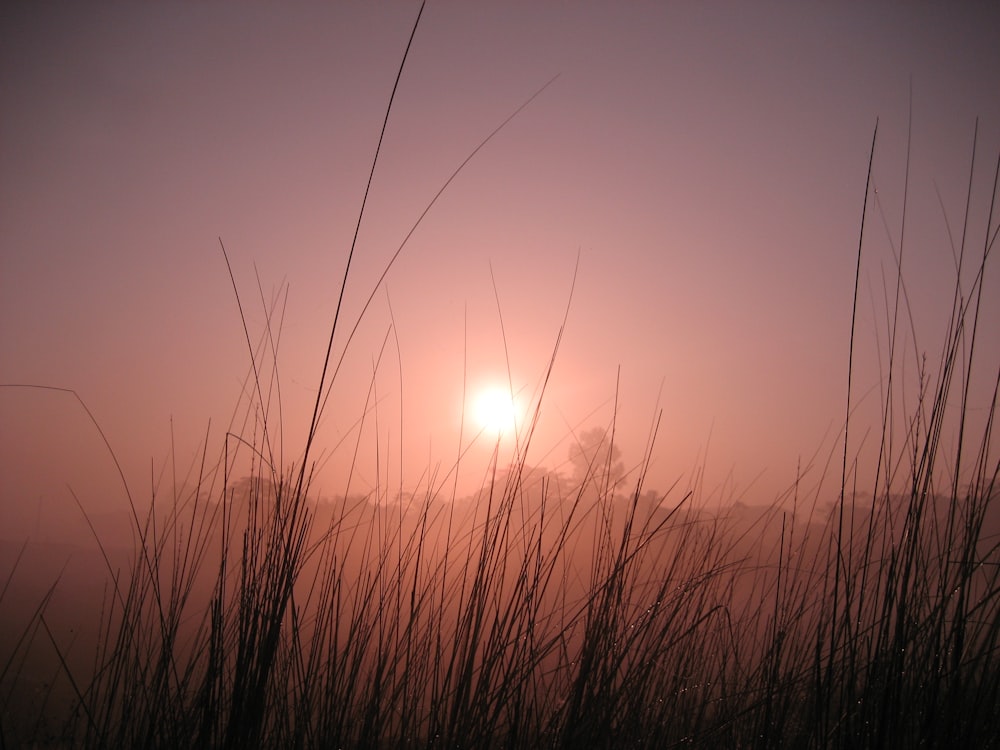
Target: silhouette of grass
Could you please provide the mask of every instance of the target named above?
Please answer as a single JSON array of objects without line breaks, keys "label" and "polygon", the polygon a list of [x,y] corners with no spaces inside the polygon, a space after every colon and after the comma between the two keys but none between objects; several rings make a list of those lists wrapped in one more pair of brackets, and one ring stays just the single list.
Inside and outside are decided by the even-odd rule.
[{"label": "silhouette of grass", "polygon": [[[334,318],[304,451],[289,467],[284,463],[277,361],[280,298],[261,302],[267,321],[257,344],[243,320],[251,362],[242,410],[233,417],[218,463],[209,462],[207,440],[192,482],[176,482],[165,503],[154,488],[147,514],[128,495],[135,534],[134,558],[124,568],[101,547],[109,582],[89,672],[70,664],[71,649],[47,626],[47,596],[3,662],[2,746],[59,746],[107,748],[535,747],[990,747],[1000,735],[1000,543],[994,529],[999,465],[992,432],[1000,372],[983,372],[975,358],[977,337],[995,335],[996,322],[980,317],[988,260],[998,232],[993,226],[996,183],[971,289],[956,281],[948,334],[937,374],[921,371],[915,409],[900,414],[897,326],[905,292],[900,234],[878,455],[871,498],[858,499],[858,457],[850,454],[855,325],[852,320],[843,459],[836,504],[824,511],[822,481],[810,497],[799,479],[767,509],[736,507],[723,516],[701,513],[690,494],[651,493],[644,483],[659,424],[655,419],[643,458],[627,485],[604,449],[574,482],[529,467],[528,453],[562,335],[560,328],[531,418],[520,430],[505,469],[497,445],[481,490],[471,503],[447,494],[448,478],[432,477],[424,489],[394,498],[378,476],[373,492],[324,504],[311,499],[316,431],[340,365],[331,360],[340,312]],[[15,716],[20,670],[28,648],[52,647],[74,707],[54,725],[41,702],[34,716]],[[994,383],[989,413],[975,424],[968,403],[971,379],[986,376]],[[379,418],[373,377],[360,420]],[[960,280],[967,249],[965,228],[956,256]],[[862,221],[856,279],[860,279],[865,229]],[[17,564],[0,591],[0,609]]]}]

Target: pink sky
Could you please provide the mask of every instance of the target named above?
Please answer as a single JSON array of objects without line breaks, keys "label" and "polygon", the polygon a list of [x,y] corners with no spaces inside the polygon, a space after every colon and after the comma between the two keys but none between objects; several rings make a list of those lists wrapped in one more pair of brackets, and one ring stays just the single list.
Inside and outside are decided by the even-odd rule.
[{"label": "pink sky", "polygon": [[[352,325],[383,268],[436,191],[485,135],[553,74],[561,77],[470,162],[414,233],[352,341],[320,435],[320,448],[332,447],[359,417],[392,309],[396,332],[378,373],[379,423],[365,428],[357,490],[369,489],[375,441],[390,455],[389,481],[416,487],[429,463],[445,472],[457,454],[463,369],[470,389],[507,378],[491,270],[498,289],[514,387],[530,398],[543,376],[565,309],[577,256],[581,256],[575,295],[529,462],[561,467],[575,429],[610,424],[620,367],[617,437],[629,466],[639,461],[655,410],[664,410],[649,482],[661,489],[705,463],[705,490],[768,501],[794,480],[797,462],[833,450],[843,417],[857,239],[873,125],[881,117],[873,177],[892,234],[898,241],[911,80],[913,117],[905,275],[922,351],[935,363],[955,270],[937,189],[956,237],[964,209],[974,123],[980,118],[970,247],[982,248],[993,167],[1000,147],[1000,13],[981,3],[942,8],[910,4],[428,3],[394,105],[345,296],[345,321]],[[255,337],[265,323],[253,272],[256,265],[266,295],[289,284],[279,363],[287,459],[300,450],[346,258],[387,99],[418,7],[416,3],[230,4],[40,3],[4,7],[0,46],[0,381],[75,388],[100,422],[140,497],[169,455],[172,429],[179,465],[190,461],[210,422],[209,453],[217,456],[250,361],[218,239],[226,244]],[[58,394],[0,388],[0,502],[9,510],[65,501],[68,482],[98,508],[122,503],[113,468],[77,404]],[[876,332],[885,329],[880,265],[892,274],[886,233],[873,209],[861,294],[856,394],[878,383]],[[351,439],[327,463],[319,485],[328,494],[341,492]],[[483,440],[462,470],[462,488],[477,487],[489,448]],[[994,298],[982,357],[998,360]]]}]

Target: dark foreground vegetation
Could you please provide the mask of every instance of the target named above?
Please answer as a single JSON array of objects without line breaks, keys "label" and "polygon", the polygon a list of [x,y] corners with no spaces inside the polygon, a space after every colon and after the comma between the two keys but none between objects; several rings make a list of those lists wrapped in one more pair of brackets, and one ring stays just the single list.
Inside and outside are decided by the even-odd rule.
[{"label": "dark foreground vegetation", "polygon": [[[935,372],[925,371],[904,401],[897,331],[908,325],[899,289],[889,299],[881,436],[863,443],[865,457],[849,450],[854,427],[848,402],[841,455],[820,469],[828,479],[806,494],[798,481],[770,507],[708,515],[683,491],[651,492],[642,481],[649,456],[624,481],[605,450],[573,482],[529,468],[530,424],[510,457],[496,455],[478,495],[464,502],[442,488],[407,494],[385,486],[365,497],[320,504],[309,500],[314,432],[325,404],[318,400],[304,454],[288,469],[277,458],[267,348],[272,331],[265,331],[255,355],[245,429],[228,435],[221,462],[206,459],[189,480],[153,498],[148,514],[132,504],[136,545],[123,561],[104,546],[105,587],[79,618],[96,624],[91,643],[57,633],[49,595],[0,650],[0,744],[6,747],[169,748],[347,748],[992,747],[1000,734],[1000,556],[997,514],[999,458],[992,430],[1000,372],[979,366],[977,341],[998,336],[997,322],[979,316],[996,231],[991,211],[977,249],[960,236],[953,313]],[[0,619],[11,604],[3,595],[24,571],[27,546],[0,579]],[[52,656],[52,680],[28,681],[27,666],[40,650]],[[972,384],[990,383],[993,396],[985,411],[967,407]],[[336,368],[322,374],[320,397]],[[862,464],[876,467],[870,476],[858,476]]]}]

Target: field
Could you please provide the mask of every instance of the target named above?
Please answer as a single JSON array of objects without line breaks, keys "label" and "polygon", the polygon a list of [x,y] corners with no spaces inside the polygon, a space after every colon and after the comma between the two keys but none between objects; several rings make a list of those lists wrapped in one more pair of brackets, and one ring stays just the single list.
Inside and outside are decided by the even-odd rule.
[{"label": "field", "polygon": [[[383,480],[380,466],[362,468],[377,480],[373,491],[322,499],[314,489],[318,428],[338,366],[330,351],[349,323],[335,317],[304,451],[286,463],[277,382],[277,301],[261,302],[267,324],[257,332],[246,323],[245,297],[233,281],[251,362],[241,408],[220,445],[205,445],[197,462],[155,482],[150,498],[128,497],[128,514],[79,517],[92,546],[5,540],[0,548],[0,747],[213,748],[335,748],[1000,747],[1000,455],[992,428],[1000,385],[1000,366],[981,358],[982,341],[996,340],[1000,321],[979,313],[995,282],[996,178],[983,227],[963,227],[953,248],[957,281],[942,284],[941,294],[953,300],[941,351],[929,363],[905,345],[914,319],[907,308],[902,238],[887,284],[879,420],[859,423],[852,380],[855,330],[844,374],[844,417],[833,447],[812,459],[810,484],[791,476],[787,491],[768,505],[750,506],[734,498],[720,510],[707,510],[698,490],[648,487],[644,474],[657,449],[660,414],[652,415],[645,456],[626,473],[618,460],[615,425],[575,436],[572,474],[533,465],[533,433],[543,416],[544,386],[512,443],[497,442],[477,493],[459,497],[452,480],[464,458],[407,488]],[[858,268],[876,210],[869,184],[859,185]],[[378,420],[377,398],[369,392],[360,418]],[[974,409],[969,394],[985,385],[993,400]],[[844,289],[844,308],[858,310],[858,290]],[[93,424],[96,443],[103,440],[99,420],[77,401]],[[559,362],[558,337],[546,373]]]}]

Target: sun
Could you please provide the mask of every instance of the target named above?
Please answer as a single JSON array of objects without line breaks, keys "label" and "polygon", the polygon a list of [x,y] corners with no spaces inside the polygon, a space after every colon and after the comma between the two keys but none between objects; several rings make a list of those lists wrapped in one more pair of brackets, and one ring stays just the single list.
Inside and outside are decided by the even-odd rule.
[{"label": "sun", "polygon": [[473,407],[473,412],[476,419],[483,431],[499,437],[505,433],[512,432],[515,426],[515,404],[508,389],[500,387],[488,387],[483,389],[476,395]]}]

